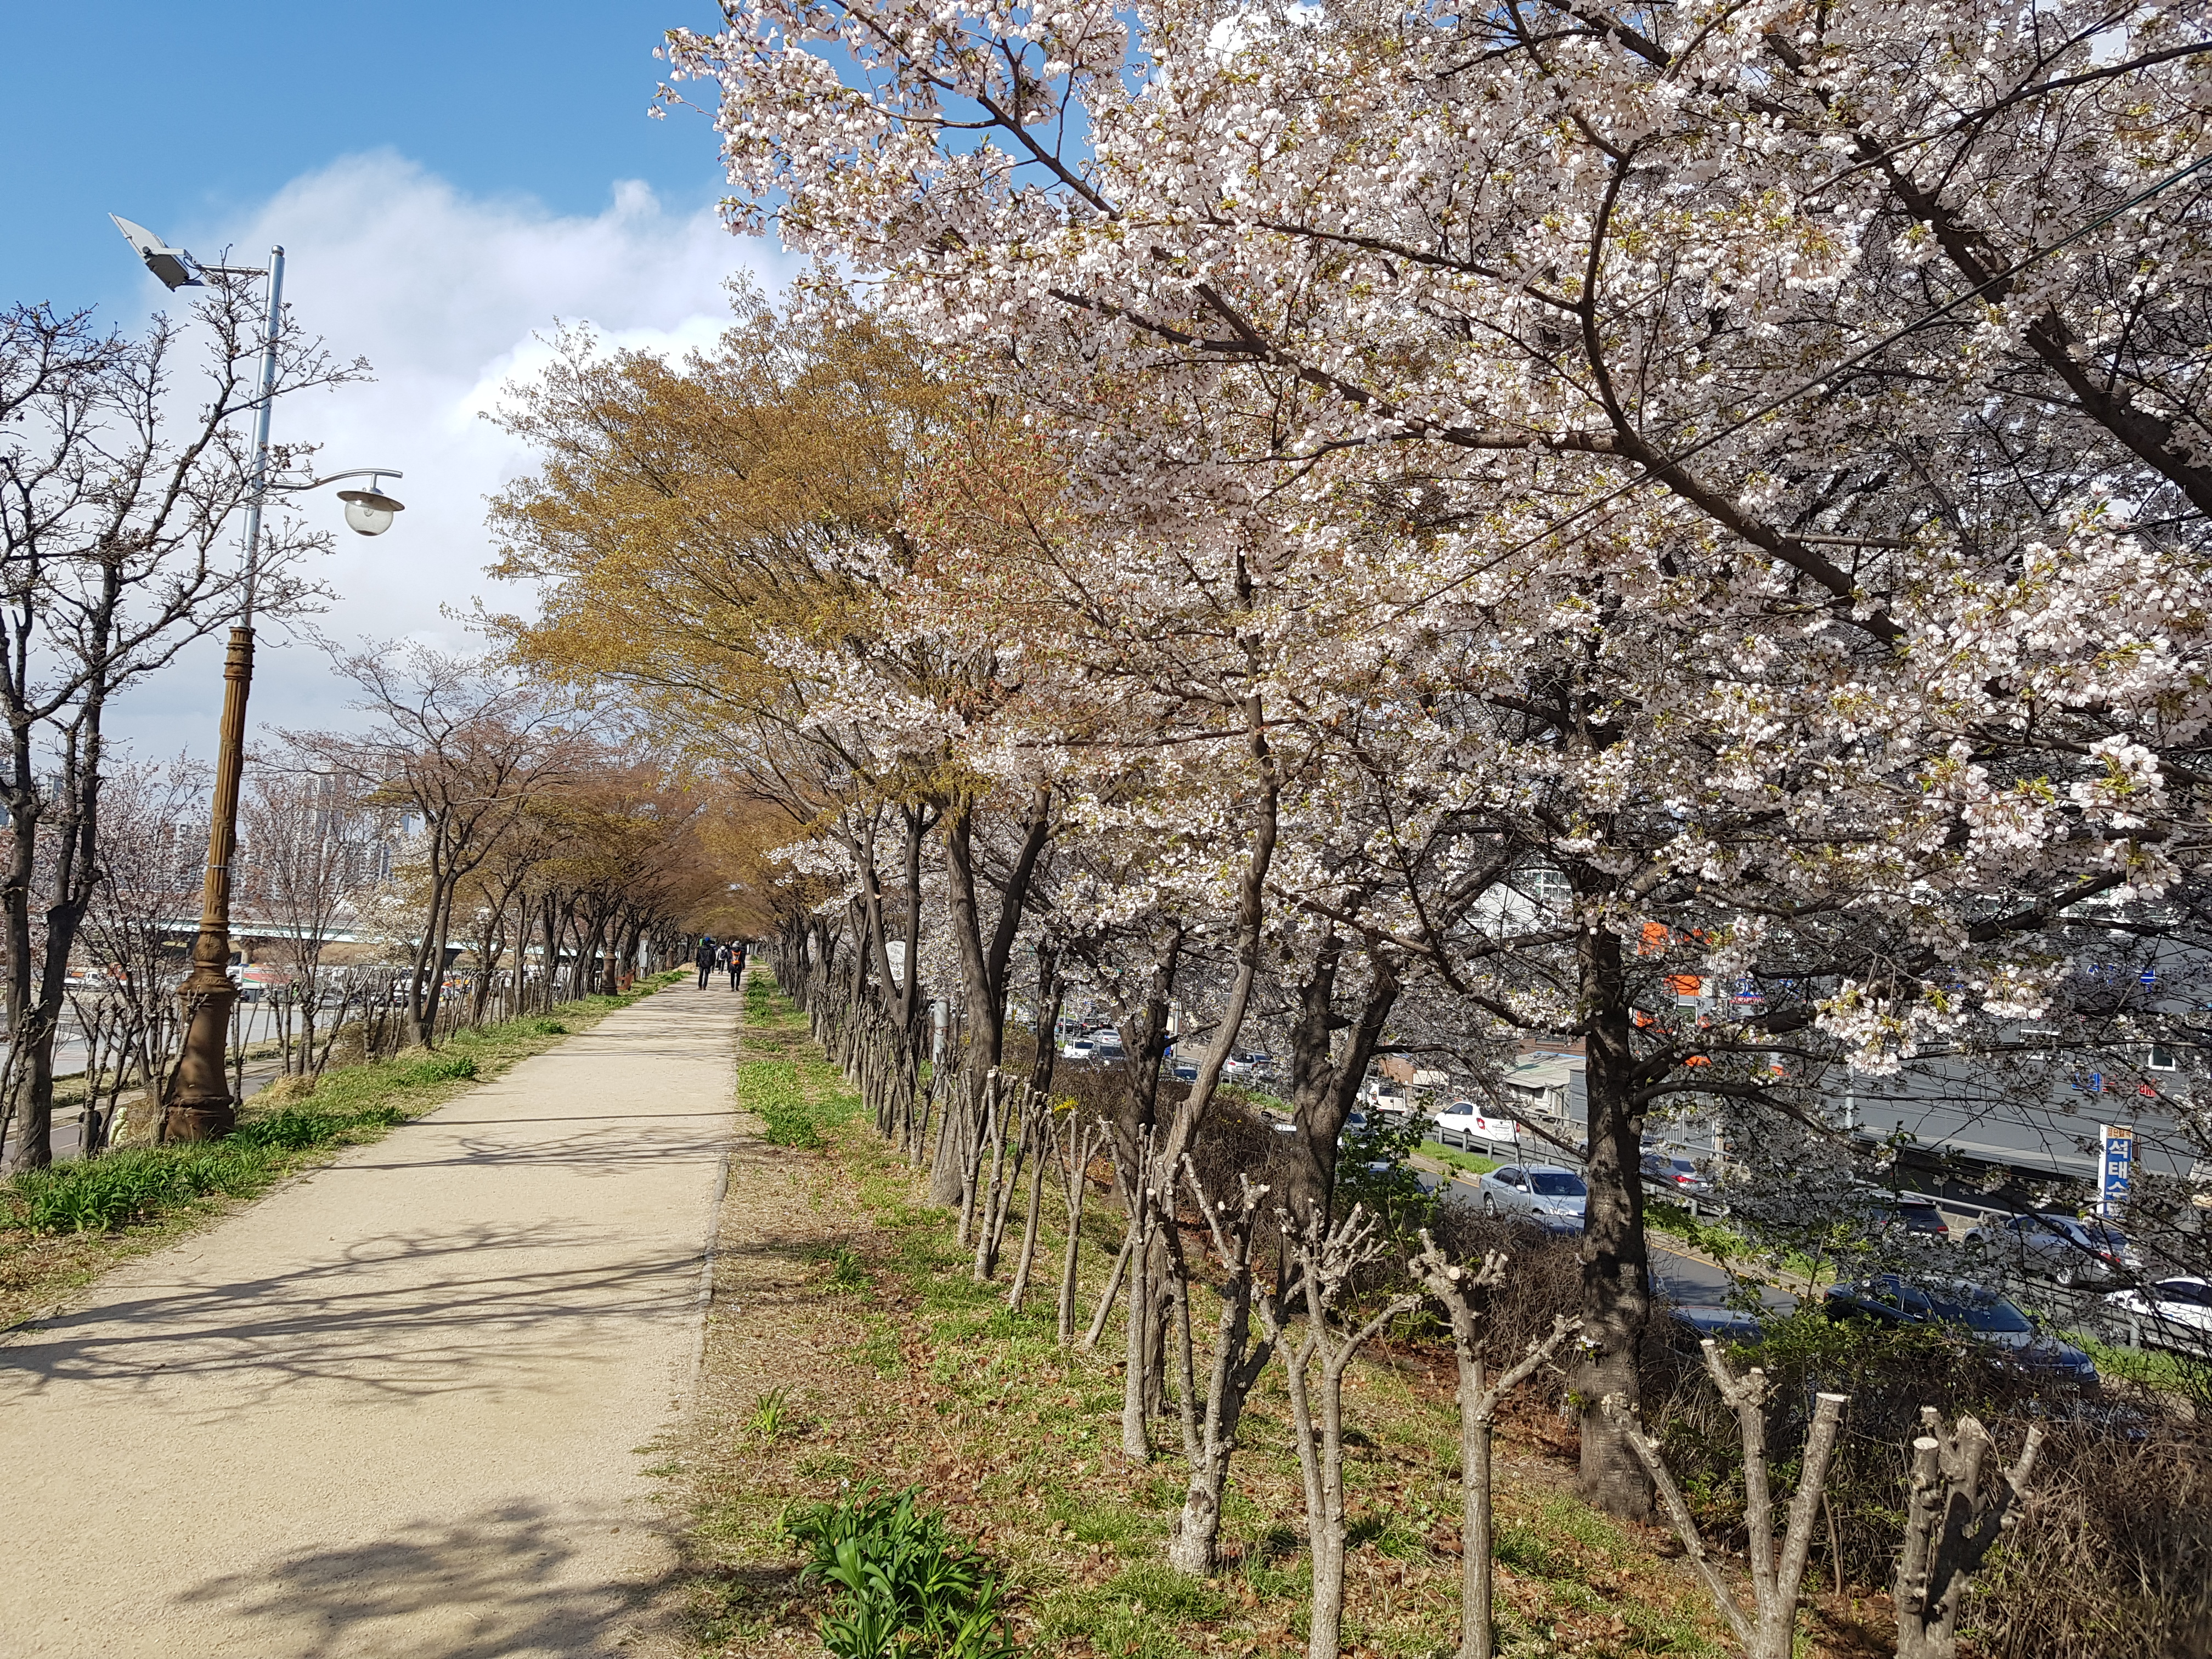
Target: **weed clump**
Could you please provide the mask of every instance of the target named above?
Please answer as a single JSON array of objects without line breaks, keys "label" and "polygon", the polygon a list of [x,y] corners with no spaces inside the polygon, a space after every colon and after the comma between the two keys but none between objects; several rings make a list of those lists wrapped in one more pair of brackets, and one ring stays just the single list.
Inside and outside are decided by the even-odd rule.
[{"label": "weed clump", "polygon": [[785,1516],[787,1534],[811,1557],[803,1576],[839,1591],[819,1630],[822,1641],[838,1659],[876,1659],[882,1655],[929,1656],[931,1659],[1012,1659],[1016,1651],[1006,1620],[1000,1581],[946,1528],[940,1516],[917,1509],[913,1487],[894,1494],[864,1486],[830,1501],[796,1507]]},{"label": "weed clump", "polygon": [[763,1394],[757,1401],[750,1425],[752,1432],[763,1440],[773,1441],[780,1437],[793,1426],[794,1419],[787,1389],[775,1387]]},{"label": "weed clump", "polygon": [[855,1250],[848,1247],[839,1249],[830,1259],[827,1283],[829,1289],[842,1292],[854,1292],[869,1289],[872,1280],[862,1260]]},{"label": "weed clump", "polygon": [[478,1076],[478,1062],[473,1054],[446,1051],[396,1061],[393,1079],[404,1086],[423,1086],[448,1081],[471,1080]]}]

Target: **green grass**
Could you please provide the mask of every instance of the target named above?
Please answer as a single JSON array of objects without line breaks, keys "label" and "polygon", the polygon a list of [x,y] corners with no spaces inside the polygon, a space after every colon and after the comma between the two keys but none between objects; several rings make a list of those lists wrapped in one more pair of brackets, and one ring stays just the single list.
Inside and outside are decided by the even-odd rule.
[{"label": "green grass", "polygon": [[1491,1173],[1501,1166],[1498,1160],[1475,1154],[1449,1148],[1434,1140],[1423,1140],[1418,1149],[1431,1158],[1451,1167],[1477,1175]]},{"label": "green grass", "polygon": [[1073,1642],[1088,1638],[1095,1652],[1142,1656],[1148,1659],[1175,1659],[1191,1651],[1176,1627],[1185,1621],[1210,1623],[1219,1620],[1229,1606],[1229,1598],[1207,1581],[1188,1578],[1157,1559],[1127,1563],[1104,1584],[1063,1592],[1047,1600],[1038,1619],[1042,1632],[1050,1640]]},{"label": "green grass", "polygon": [[746,1022],[756,1040],[749,1045],[754,1050],[738,1067],[737,1097],[740,1109],[757,1114],[763,1121],[765,1139],[774,1145],[811,1150],[829,1146],[832,1132],[862,1112],[862,1103],[850,1092],[835,1067],[811,1046],[791,1042],[757,1042],[761,1030],[795,1037],[803,1035],[805,1020],[763,969],[749,977],[746,990]]},{"label": "green grass", "polygon": [[2212,1399],[2212,1362],[2160,1350],[2136,1349],[2114,1345],[2079,1332],[2068,1332],[2063,1337],[2089,1354],[2102,1375],[2157,1391],[2183,1395],[2195,1400]]},{"label": "green grass", "polygon": [[[109,1232],[155,1223],[214,1200],[250,1198],[317,1152],[374,1139],[441,1103],[454,1088],[495,1073],[570,1029],[556,1018],[536,1016],[457,1032],[437,1052],[412,1051],[391,1059],[328,1071],[307,1098],[257,1114],[249,1102],[235,1132],[215,1142],[122,1148],[95,1158],[18,1174],[0,1188],[0,1228],[36,1235]],[[668,981],[662,975],[621,995],[591,997],[564,1006],[564,1012],[590,1016],[629,1006]]]},{"label": "green grass", "polygon": [[[1301,1650],[1310,1583],[1297,1453],[1280,1368],[1271,1367],[1248,1407],[1224,1511],[1222,1571],[1202,1583],[1174,1573],[1164,1557],[1186,1484],[1171,1414],[1158,1425],[1158,1462],[1135,1466],[1120,1455],[1120,1319],[1097,1351],[1057,1346],[1052,1304],[1061,1238],[1058,1202],[1048,1194],[1038,1276],[1022,1313],[1008,1309],[1006,1278],[977,1285],[953,1214],[926,1204],[915,1168],[875,1134],[860,1103],[807,1038],[805,1020],[761,969],[750,981],[738,1084],[742,1098],[788,1113],[820,1148],[788,1159],[802,1295],[747,1322],[809,1355],[835,1352],[840,1376],[863,1377],[908,1419],[894,1437],[876,1410],[810,1397],[806,1430],[771,1443],[745,1426],[757,1394],[738,1395],[722,1434],[698,1454],[695,1633],[714,1659],[765,1650],[770,1635],[817,1620],[833,1651],[844,1601],[789,1586],[790,1550],[759,1526],[791,1505],[835,1500],[844,1481],[911,1482],[965,1527],[1006,1581],[1023,1652],[1062,1659],[1194,1659],[1197,1655]],[[1460,1564],[1446,1545],[1458,1528],[1457,1415],[1449,1391],[1425,1367],[1362,1364],[1347,1381],[1349,1549],[1346,1649],[1376,1659],[1425,1659],[1456,1643]],[[1509,1659],[1573,1652],[1619,1659],[1717,1656],[1713,1621],[1694,1588],[1636,1539],[1541,1478],[1501,1481],[1498,1515],[1519,1566],[1500,1599]],[[1082,1329],[1120,1244],[1115,1210],[1102,1198],[1089,1206],[1080,1247]],[[807,1391],[806,1370],[793,1366],[767,1379]],[[1194,1310],[1212,1328],[1210,1297]]]}]

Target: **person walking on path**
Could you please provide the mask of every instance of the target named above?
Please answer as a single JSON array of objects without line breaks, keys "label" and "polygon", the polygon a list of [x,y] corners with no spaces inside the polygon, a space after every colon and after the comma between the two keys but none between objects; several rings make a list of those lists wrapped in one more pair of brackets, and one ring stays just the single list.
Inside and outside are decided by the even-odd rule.
[{"label": "person walking on path", "polygon": [[727,951],[730,988],[733,991],[738,990],[746,960],[746,945],[741,941],[732,941]]},{"label": "person walking on path", "polygon": [[708,988],[710,975],[716,964],[716,943],[711,935],[702,935],[696,952],[696,963],[698,973],[697,988],[702,990]]}]

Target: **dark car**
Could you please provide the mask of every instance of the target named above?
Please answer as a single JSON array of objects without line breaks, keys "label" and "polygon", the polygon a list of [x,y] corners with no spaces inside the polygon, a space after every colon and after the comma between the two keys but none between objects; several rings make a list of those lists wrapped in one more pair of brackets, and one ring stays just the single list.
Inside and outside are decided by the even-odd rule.
[{"label": "dark car", "polygon": [[2027,1314],[1993,1289],[1955,1280],[1919,1285],[1891,1273],[1830,1287],[1822,1304],[1828,1317],[1893,1326],[1947,1326],[1966,1332],[1978,1340],[2008,1351],[2014,1361],[2027,1370],[2051,1373],[2092,1386],[2099,1380],[2093,1360],[2081,1350],[2039,1333]]},{"label": "dark car", "polygon": [[1950,1227],[1942,1212],[1932,1200],[1912,1194],[1885,1195],[1869,1201],[1865,1212],[1869,1232],[1902,1234],[1948,1241]]},{"label": "dark car", "polygon": [[1666,1310],[1674,1318],[1689,1328],[1699,1340],[1709,1337],[1725,1341],[1759,1341],[1765,1334],[1758,1319],[1750,1314],[1725,1305],[1705,1304],[1678,1304]]}]

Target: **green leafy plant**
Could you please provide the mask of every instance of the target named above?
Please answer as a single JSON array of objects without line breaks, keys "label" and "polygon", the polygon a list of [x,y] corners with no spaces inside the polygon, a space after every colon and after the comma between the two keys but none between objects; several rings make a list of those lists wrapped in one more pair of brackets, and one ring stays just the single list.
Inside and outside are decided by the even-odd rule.
[{"label": "green leafy plant", "polygon": [[349,1112],[306,1106],[290,1107],[246,1122],[221,1141],[116,1150],[95,1158],[20,1173],[0,1193],[0,1221],[38,1233],[100,1232],[112,1230],[211,1196],[251,1196],[283,1171],[288,1156],[342,1142],[361,1133],[375,1134],[405,1120],[404,1113],[381,1104]]},{"label": "green leafy plant", "polygon": [[295,1151],[331,1144],[359,1129],[387,1129],[406,1121],[404,1113],[391,1106],[377,1106],[349,1114],[308,1107],[287,1108],[264,1118],[248,1121],[227,1138],[229,1145]]},{"label": "green leafy plant", "polygon": [[1437,1194],[1425,1188],[1409,1158],[1422,1144],[1421,1121],[1409,1114],[1394,1121],[1372,1113],[1363,1126],[1346,1133],[1337,1167],[1337,1203],[1346,1212],[1356,1202],[1376,1217],[1391,1237],[1410,1241],[1424,1228],[1433,1225],[1439,1201]]},{"label": "green leafy plant", "polygon": [[811,1558],[803,1577],[831,1586],[838,1593],[819,1630],[822,1641],[840,1659],[1010,1659],[1017,1651],[1007,1628],[1001,1583],[948,1532],[940,1516],[917,1509],[913,1487],[891,1494],[866,1485],[835,1500],[794,1508],[785,1518],[787,1534]]},{"label": "green leafy plant", "polygon": [[830,1268],[827,1279],[828,1286],[834,1291],[848,1292],[861,1291],[870,1287],[871,1279],[857,1251],[848,1247],[839,1249],[830,1259]]},{"label": "green leafy plant", "polygon": [[792,1425],[793,1418],[787,1390],[777,1387],[760,1395],[750,1422],[750,1430],[763,1440],[777,1439]]}]

